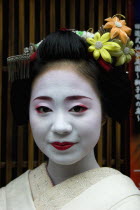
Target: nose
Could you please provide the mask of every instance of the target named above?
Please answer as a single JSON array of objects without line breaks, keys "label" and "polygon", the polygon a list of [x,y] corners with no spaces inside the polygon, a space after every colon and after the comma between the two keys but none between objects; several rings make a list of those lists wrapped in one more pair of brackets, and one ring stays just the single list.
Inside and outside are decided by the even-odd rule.
[{"label": "nose", "polygon": [[55,114],[54,122],[52,126],[52,132],[62,135],[63,135],[71,133],[72,129],[72,125],[68,122],[68,118],[67,120],[66,117],[64,114],[60,113],[56,115]]}]

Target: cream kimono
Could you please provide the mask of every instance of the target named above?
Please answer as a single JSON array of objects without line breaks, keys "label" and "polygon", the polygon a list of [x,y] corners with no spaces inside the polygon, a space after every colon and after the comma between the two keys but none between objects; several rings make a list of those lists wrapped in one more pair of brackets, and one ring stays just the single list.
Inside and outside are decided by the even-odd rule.
[{"label": "cream kimono", "polygon": [[51,180],[47,174],[46,166],[45,162],[37,168],[31,171],[29,170],[19,177],[0,190],[0,210],[62,210],[127,210],[140,210],[140,192],[135,186],[131,179],[123,175],[115,169],[107,168],[101,168],[90,170],[75,176],[53,187]]}]

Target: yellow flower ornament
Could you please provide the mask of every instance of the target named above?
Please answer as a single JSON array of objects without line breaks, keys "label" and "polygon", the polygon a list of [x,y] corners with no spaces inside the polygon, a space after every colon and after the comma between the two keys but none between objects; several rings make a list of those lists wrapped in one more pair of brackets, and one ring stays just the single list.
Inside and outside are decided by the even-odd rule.
[{"label": "yellow flower ornament", "polygon": [[125,63],[129,63],[132,58],[133,55],[134,57],[135,53],[134,49],[132,49],[133,45],[134,45],[133,40],[132,42],[129,38],[129,41],[125,44],[122,43],[121,40],[115,39],[114,42],[118,43],[120,45],[121,49],[119,52],[111,52],[111,55],[118,58],[117,59],[117,60],[115,65],[118,66],[123,65]]},{"label": "yellow flower ornament", "polygon": [[97,32],[96,34],[95,32],[94,38],[87,38],[86,40],[89,45],[88,50],[89,52],[93,52],[93,57],[97,60],[98,60],[100,56],[107,62],[112,63],[112,59],[111,56],[110,51],[116,52],[120,51],[121,48],[119,44],[115,42],[111,41],[109,41],[110,39],[110,33],[108,32],[105,33],[101,36],[99,32]]}]

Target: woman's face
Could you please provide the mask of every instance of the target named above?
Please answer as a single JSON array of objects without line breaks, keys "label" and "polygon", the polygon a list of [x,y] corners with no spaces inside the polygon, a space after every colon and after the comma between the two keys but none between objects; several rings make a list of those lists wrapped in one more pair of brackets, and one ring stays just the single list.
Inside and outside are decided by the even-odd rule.
[{"label": "woman's face", "polygon": [[62,65],[53,67],[38,77],[35,81],[32,88],[30,103],[30,122],[33,135],[35,141],[38,146],[43,153],[52,161],[58,164],[64,165],[68,165],[73,164],[81,160],[91,152],[96,144],[99,138],[100,134],[102,113],[101,110],[101,104],[98,96],[93,88],[87,80],[74,71],[76,67],[73,65],[64,65],[62,68]]}]

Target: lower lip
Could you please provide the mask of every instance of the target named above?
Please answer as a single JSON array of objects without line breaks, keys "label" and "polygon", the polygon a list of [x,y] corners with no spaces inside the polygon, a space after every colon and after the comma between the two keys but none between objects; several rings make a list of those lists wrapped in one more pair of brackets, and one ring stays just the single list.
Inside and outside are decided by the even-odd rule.
[{"label": "lower lip", "polygon": [[58,150],[66,150],[73,146],[75,144],[73,143],[69,143],[65,142],[67,143],[62,143],[62,144],[58,142],[59,143],[54,142],[56,143],[52,143],[51,145]]}]

